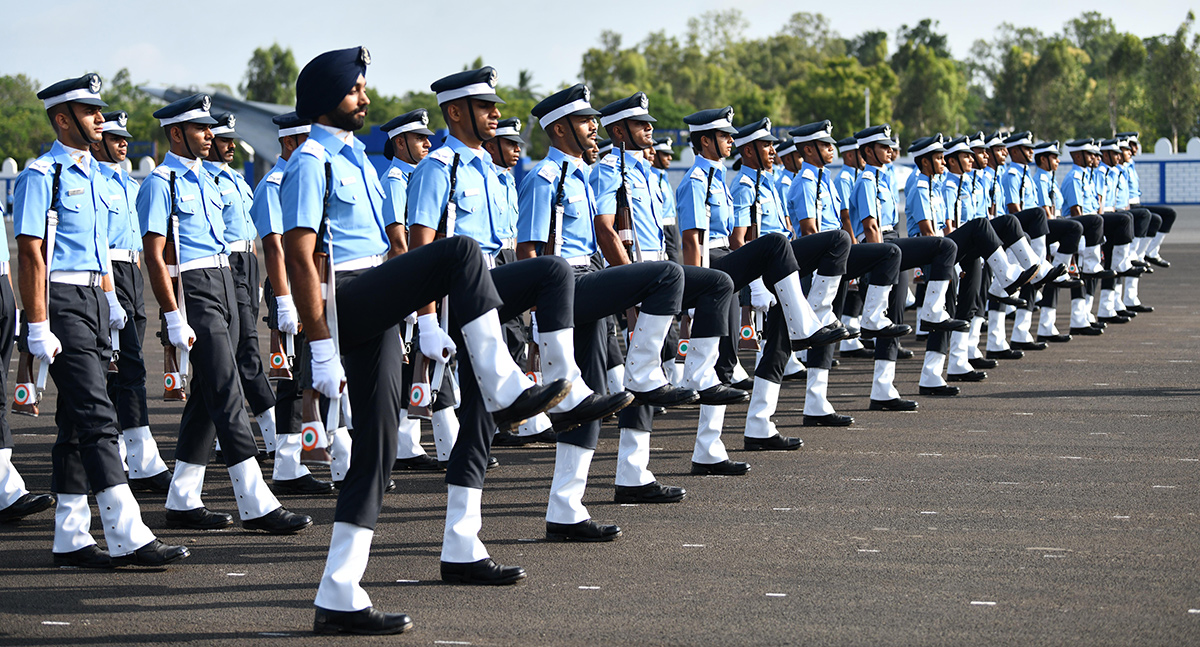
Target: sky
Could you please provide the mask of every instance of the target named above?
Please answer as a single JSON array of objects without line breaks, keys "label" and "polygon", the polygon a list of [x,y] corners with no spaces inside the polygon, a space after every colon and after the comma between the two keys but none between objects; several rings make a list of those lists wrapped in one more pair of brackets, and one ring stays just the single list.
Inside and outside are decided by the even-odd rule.
[{"label": "sky", "polygon": [[[1190,8],[1186,1],[1096,0],[1085,3],[1057,0],[1006,0],[1002,2],[865,0],[816,4],[758,0],[605,0],[601,3],[453,0],[384,2],[315,0],[186,3],[170,0],[103,3],[57,0],[50,2],[7,2],[0,25],[0,74],[24,73],[44,85],[92,71],[108,78],[126,66],[136,84],[158,86],[204,86],[220,82],[236,89],[254,49],[276,43],[293,50],[299,67],[323,51],[365,44],[373,55],[367,82],[383,94],[401,94],[409,90],[427,91],[431,81],[457,71],[478,56],[498,70],[501,84],[515,84],[519,68],[531,70],[535,87],[544,92],[577,81],[582,53],[598,44],[601,31],[608,29],[622,33],[626,47],[659,30],[682,38],[688,18],[707,11],[738,7],[750,23],[746,36],[763,37],[776,33],[791,14],[800,11],[824,13],[835,31],[848,38],[868,30],[886,30],[894,47],[896,29],[928,17],[938,19],[955,56],[965,59],[974,40],[994,38],[996,26],[1005,21],[1057,34],[1067,20],[1091,9],[1113,19],[1119,30],[1145,37],[1174,32]],[[348,10],[345,18],[319,13],[331,7]],[[52,49],[44,41],[59,28],[70,31],[54,37]]]}]

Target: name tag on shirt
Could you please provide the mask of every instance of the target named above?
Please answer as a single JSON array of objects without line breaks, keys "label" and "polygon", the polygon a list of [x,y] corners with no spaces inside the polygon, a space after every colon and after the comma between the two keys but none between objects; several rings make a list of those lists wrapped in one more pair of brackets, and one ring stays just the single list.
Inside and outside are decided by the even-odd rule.
[{"label": "name tag on shirt", "polygon": [[83,188],[79,188],[75,189],[69,189],[66,193],[67,196],[73,196],[82,194],[86,190]]},{"label": "name tag on shirt", "polygon": [[347,176],[341,178],[340,182],[342,186],[346,186],[354,184],[359,180],[356,176]]},{"label": "name tag on shirt", "polygon": [[187,202],[192,200],[196,198],[195,197],[194,195],[183,195],[185,196],[180,196],[180,201],[183,202]]},{"label": "name tag on shirt", "polygon": [[478,195],[480,193],[480,189],[476,188],[467,188],[469,189],[464,189],[462,193],[463,197],[470,197]]},{"label": "name tag on shirt", "polygon": [[224,191],[222,191],[220,195],[223,196],[228,195],[237,191],[236,187],[232,187]]},{"label": "name tag on shirt", "polygon": [[586,195],[582,194],[576,194],[578,195],[571,196],[566,199],[569,204],[573,204],[584,199]]}]

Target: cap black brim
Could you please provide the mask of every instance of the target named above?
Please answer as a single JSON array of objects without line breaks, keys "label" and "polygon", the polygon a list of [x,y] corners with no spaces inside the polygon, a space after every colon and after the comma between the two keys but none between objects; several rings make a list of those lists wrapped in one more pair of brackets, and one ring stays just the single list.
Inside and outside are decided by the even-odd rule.
[{"label": "cap black brim", "polygon": [[99,99],[85,98],[70,101],[73,103],[76,103],[101,107],[108,107],[109,104]]}]

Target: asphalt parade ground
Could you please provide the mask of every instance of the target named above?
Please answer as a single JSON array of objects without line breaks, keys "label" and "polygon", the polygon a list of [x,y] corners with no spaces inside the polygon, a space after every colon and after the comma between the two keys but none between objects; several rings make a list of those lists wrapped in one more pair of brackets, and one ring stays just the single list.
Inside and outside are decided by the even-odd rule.
[{"label": "asphalt parade ground", "polygon": [[[1079,338],[988,371],[988,381],[964,385],[960,398],[916,397],[921,358],[899,362],[896,382],[902,394],[921,401],[914,414],[867,411],[872,362],[847,359],[831,372],[830,401],[857,422],[845,429],[802,428],[803,383],[786,382],[776,420],[785,435],[799,435],[806,443],[798,452],[748,453],[740,448],[746,405],[729,408],[724,438],[733,459],[750,461],[753,471],[742,477],[701,477],[688,474],[697,410],[679,409],[657,419],[650,466],[661,482],[687,488],[687,498],[679,504],[629,506],[612,503],[617,428],[606,424],[584,500],[594,518],[622,526],[623,537],[611,544],[556,544],[541,540],[555,449],[549,445],[494,450],[502,466],[487,475],[482,538],[497,562],[524,565],[530,577],[514,587],[484,588],[444,585],[438,577],[446,491],[440,474],[396,473],[397,491],[387,495],[364,584],[377,608],[410,614],[416,626],[401,637],[328,639],[312,636],[313,598],[329,542],[335,499],[284,497],[287,508],[314,515],[316,526],[298,537],[271,537],[235,529],[207,533],[165,530],[163,496],[138,494],[145,520],[165,542],[187,544],[193,557],[163,570],[56,570],[50,556],[53,516],[49,511],[0,528],[0,645],[254,644],[571,645],[1062,645],[1200,645],[1200,243],[1182,225],[1179,239],[1161,252],[1173,265],[1141,280],[1142,300],[1157,309],[1099,337]],[[16,436],[15,462],[34,493],[48,490],[55,392],[49,388],[40,418],[9,416]],[[151,426],[169,464],[181,406],[153,400]],[[223,467],[210,465],[204,499],[211,510],[234,512],[232,489]],[[162,349],[151,341],[148,362],[156,396]],[[103,544],[93,500],[93,534]]]}]

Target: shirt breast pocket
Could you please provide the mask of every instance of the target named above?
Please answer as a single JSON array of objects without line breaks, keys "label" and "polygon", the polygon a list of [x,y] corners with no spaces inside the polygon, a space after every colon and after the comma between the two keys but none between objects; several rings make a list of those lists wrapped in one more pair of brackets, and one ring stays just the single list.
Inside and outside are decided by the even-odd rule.
[{"label": "shirt breast pocket", "polygon": [[346,204],[351,205],[358,203],[360,199],[358,190],[359,184],[352,184],[337,186],[332,195],[339,201]]},{"label": "shirt breast pocket", "polygon": [[478,190],[467,189],[458,193],[456,200],[457,210],[469,213],[474,213],[480,210],[483,205],[483,197]]}]

